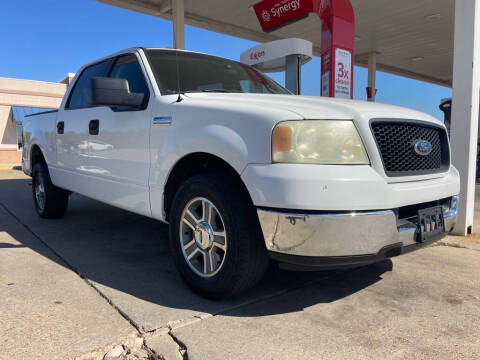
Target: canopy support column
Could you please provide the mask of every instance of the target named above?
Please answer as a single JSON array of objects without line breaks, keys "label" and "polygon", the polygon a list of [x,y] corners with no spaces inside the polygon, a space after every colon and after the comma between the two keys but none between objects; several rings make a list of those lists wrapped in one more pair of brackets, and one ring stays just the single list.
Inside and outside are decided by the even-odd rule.
[{"label": "canopy support column", "polygon": [[452,123],[451,132],[453,165],[459,170],[461,181],[460,201],[456,226],[454,230],[455,234],[464,236],[472,232],[474,213],[475,189],[475,175],[477,148],[479,105],[480,83],[480,1],[472,0],[456,0],[455,5],[454,61],[453,78]]},{"label": "canopy support column", "polygon": [[372,51],[369,55],[368,62],[368,75],[367,96],[367,100],[373,102],[375,101],[376,93],[376,69],[377,65],[376,58],[377,53]]},{"label": "canopy support column", "polygon": [[286,57],[285,83],[285,87],[289,90],[296,95],[300,95],[301,77],[301,59],[300,55],[290,55]]},{"label": "canopy support column", "polygon": [[173,31],[173,47],[177,49],[184,49],[185,47],[184,31],[185,21],[184,0],[172,0],[172,9]]}]

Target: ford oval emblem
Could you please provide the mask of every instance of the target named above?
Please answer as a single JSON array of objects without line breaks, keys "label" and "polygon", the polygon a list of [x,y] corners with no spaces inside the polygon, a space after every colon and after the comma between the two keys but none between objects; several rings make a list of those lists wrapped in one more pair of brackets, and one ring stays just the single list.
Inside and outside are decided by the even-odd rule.
[{"label": "ford oval emblem", "polygon": [[433,148],[432,144],[429,141],[421,139],[422,140],[419,140],[415,141],[414,146],[414,150],[418,155],[422,156],[426,156],[430,154],[432,152]]}]

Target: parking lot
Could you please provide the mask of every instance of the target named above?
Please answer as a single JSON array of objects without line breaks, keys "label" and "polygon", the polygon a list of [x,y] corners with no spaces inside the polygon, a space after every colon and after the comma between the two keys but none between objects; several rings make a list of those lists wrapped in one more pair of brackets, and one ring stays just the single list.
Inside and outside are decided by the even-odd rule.
[{"label": "parking lot", "polygon": [[[234,300],[215,302],[205,300],[192,293],[181,280],[170,257],[166,225],[77,195],[72,195],[67,216],[60,220],[42,220],[35,214],[31,198],[30,179],[17,170],[0,171],[0,329],[1,348],[0,359],[134,359],[138,358],[203,359],[316,359],[324,358],[469,359],[480,358],[480,238],[449,238],[436,245],[401,257],[358,269],[324,272],[286,272],[271,266],[264,280],[251,292]],[[480,188],[477,184],[476,221],[480,220]]]}]

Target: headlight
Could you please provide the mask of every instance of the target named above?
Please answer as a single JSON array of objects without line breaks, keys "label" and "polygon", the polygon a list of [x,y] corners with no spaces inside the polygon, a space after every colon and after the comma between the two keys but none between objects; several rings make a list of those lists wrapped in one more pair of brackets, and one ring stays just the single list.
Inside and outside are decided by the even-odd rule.
[{"label": "headlight", "polygon": [[346,120],[305,120],[303,121],[285,121],[277,124],[273,131],[272,142],[272,158],[273,162],[282,163],[302,163],[325,164],[369,164],[369,160],[361,139],[352,121]]}]

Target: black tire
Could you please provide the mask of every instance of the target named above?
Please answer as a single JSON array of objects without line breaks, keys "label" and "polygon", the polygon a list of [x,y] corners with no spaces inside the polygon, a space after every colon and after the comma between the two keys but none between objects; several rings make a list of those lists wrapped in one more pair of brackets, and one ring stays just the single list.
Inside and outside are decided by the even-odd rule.
[{"label": "black tire", "polygon": [[[65,215],[68,205],[69,192],[63,189],[57,187],[52,184],[50,176],[46,164],[42,162],[43,163],[38,163],[34,166],[32,174],[32,192],[35,208],[39,216],[43,218],[60,218]],[[37,195],[37,187],[39,184],[43,184],[44,201],[42,202]]]},{"label": "black tire", "polygon": [[[193,290],[202,296],[212,299],[218,299],[233,296],[245,291],[252,287],[263,277],[269,262],[258,219],[254,207],[245,191],[240,191],[238,182],[220,174],[202,174],[189,179],[183,184],[175,195],[170,213],[170,224],[169,228],[170,242],[178,270],[185,281]],[[224,224],[224,231],[226,235],[226,249],[223,262],[216,274],[206,278],[197,274],[188,263],[181,244],[184,240],[180,237],[180,225],[182,221],[182,215],[187,204],[199,197],[204,198],[211,202],[219,213]]]}]

